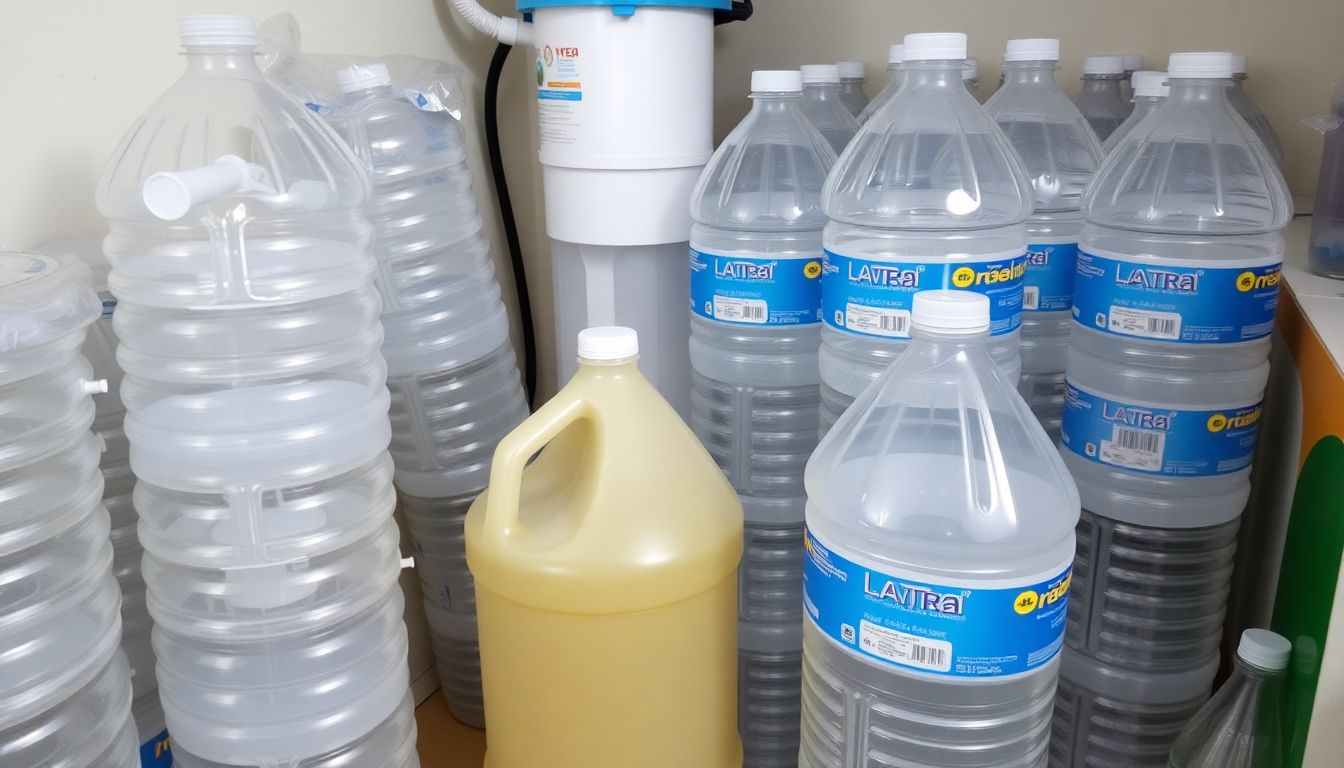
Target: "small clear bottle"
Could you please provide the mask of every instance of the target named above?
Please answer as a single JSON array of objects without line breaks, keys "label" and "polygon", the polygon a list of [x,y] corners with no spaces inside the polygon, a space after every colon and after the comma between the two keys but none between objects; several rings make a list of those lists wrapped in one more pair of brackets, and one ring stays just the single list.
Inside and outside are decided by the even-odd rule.
[{"label": "small clear bottle", "polygon": [[894,95],[900,87],[903,78],[901,67],[904,57],[904,45],[899,43],[890,45],[888,59],[888,82],[884,87],[868,104],[858,116],[859,125],[865,124],[877,110],[881,109]]},{"label": "small clear bottle", "polygon": [[842,89],[841,94],[842,100],[856,118],[861,114],[869,102],[864,86],[866,79],[866,67],[862,61],[854,60],[845,60],[835,62],[840,71]]},{"label": "small clear bottle", "polygon": [[834,64],[804,65],[801,70],[803,89],[801,106],[803,114],[808,118],[826,140],[838,157],[843,152],[858,130],[860,124],[844,103],[839,68]]},{"label": "small clear bottle", "polygon": [[1103,144],[1103,151],[1108,155],[1140,123],[1151,114],[1166,100],[1169,91],[1166,72],[1146,71],[1135,72],[1132,78],[1134,96],[1133,99],[1134,109],[1125,121]]},{"label": "small clear bottle", "polygon": [[1100,141],[1105,141],[1129,115],[1131,106],[1121,91],[1124,78],[1124,58],[1120,55],[1086,56],[1083,67],[1083,88],[1075,100],[1075,104],[1091,126]]}]

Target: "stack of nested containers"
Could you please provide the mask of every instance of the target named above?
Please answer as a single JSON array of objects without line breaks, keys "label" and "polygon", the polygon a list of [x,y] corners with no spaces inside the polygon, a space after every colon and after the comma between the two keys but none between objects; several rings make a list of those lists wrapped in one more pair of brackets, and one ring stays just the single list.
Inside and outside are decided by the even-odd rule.
[{"label": "stack of nested containers", "polygon": [[388,365],[396,486],[411,534],[443,691],[452,714],[467,724],[484,727],[473,583],[465,559],[463,525],[467,508],[488,482],[489,465],[497,442],[527,416],[528,410],[509,336],[509,326],[474,195],[463,134],[457,122],[445,114],[421,110],[393,88],[387,67],[375,63],[338,72],[345,101],[327,117],[373,175],[373,195],[366,209],[372,224],[384,333],[382,351]]},{"label": "stack of nested containers", "polygon": [[98,190],[98,205],[111,224],[105,243],[111,275],[130,451],[160,694],[178,765],[417,767],[413,712],[409,692],[392,465],[379,301],[364,209],[369,192],[366,174],[338,137],[311,112],[264,80],[255,60],[256,34],[250,18],[189,16],[181,22],[187,72],[130,130],[110,161]]},{"label": "stack of nested containers", "polygon": [[82,265],[53,256],[0,253],[0,764],[8,768],[134,768],[138,763],[137,740],[131,714],[131,673],[120,647],[122,632],[117,581],[113,578],[109,517],[102,504],[103,480],[98,470],[99,442],[90,430],[96,409],[89,395],[100,388],[88,362],[79,354],[88,328],[99,315],[99,301]]},{"label": "stack of nested containers", "polygon": [[1050,765],[1164,766],[1174,738],[1208,695],[1219,664],[1219,647],[1240,517],[1248,500],[1284,247],[1280,231],[1292,215],[1288,189],[1265,147],[1227,99],[1233,84],[1233,59],[1226,53],[1190,53],[1171,56],[1168,99],[1115,147],[1082,201],[1087,223],[1080,237],[1062,431],[1062,452],[1079,488],[1083,507]]}]

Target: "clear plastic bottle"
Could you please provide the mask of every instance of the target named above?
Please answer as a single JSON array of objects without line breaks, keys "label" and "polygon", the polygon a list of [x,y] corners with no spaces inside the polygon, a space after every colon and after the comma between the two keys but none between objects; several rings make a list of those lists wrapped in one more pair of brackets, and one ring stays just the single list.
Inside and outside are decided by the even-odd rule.
[{"label": "clear plastic bottle", "polygon": [[990,300],[968,291],[939,290],[915,294],[914,335],[908,352],[866,390],[820,444],[807,466],[807,542],[804,575],[804,680],[802,768],[864,768],[901,765],[991,768],[1041,768],[1045,763],[1079,509],[1078,494],[1055,449],[1015,387],[989,355]]},{"label": "clear plastic bottle", "polygon": [[1242,635],[1232,675],[1182,731],[1171,752],[1170,768],[1279,768],[1285,763],[1282,730],[1283,713],[1287,703],[1287,668],[1292,652],[1291,642],[1279,635],[1263,629],[1248,629]]},{"label": "clear plastic bottle", "polygon": [[836,156],[841,154],[857,132],[858,122],[843,103],[839,70],[836,65],[822,64],[818,65],[804,65],[801,69],[803,87],[801,110],[831,146]]},{"label": "clear plastic bottle", "polygon": [[1328,277],[1344,278],[1344,84],[1336,90],[1331,106],[1331,117],[1335,122],[1325,133],[1323,150],[1318,177],[1316,201],[1313,211],[1309,257],[1312,272]]},{"label": "clear plastic bottle", "polygon": [[1122,85],[1125,80],[1123,56],[1085,56],[1083,68],[1083,87],[1074,102],[1096,134],[1098,139],[1104,142],[1127,118],[1133,106],[1122,93]]},{"label": "clear plastic bottle", "polygon": [[903,84],[891,101],[866,123],[835,167],[822,194],[829,221],[824,236],[826,262],[823,277],[823,322],[820,367],[823,394],[822,423],[825,430],[858,394],[899,356],[908,342],[910,302],[916,291],[934,288],[961,288],[990,295],[992,303],[991,353],[1015,381],[1020,373],[1019,343],[1027,240],[1023,223],[1031,212],[1032,191],[1018,157],[997,125],[961,84],[966,38],[960,32],[908,35],[904,44]]},{"label": "clear plastic bottle", "polygon": [[979,101],[979,63],[977,59],[969,58],[963,63],[962,76],[963,83],[971,95]]},{"label": "clear plastic bottle", "polygon": [[1133,77],[1135,73],[1144,69],[1144,61],[1143,56],[1136,54],[1122,54],[1124,78],[1121,82],[1122,99],[1127,103],[1131,102],[1134,96]]},{"label": "clear plastic bottle", "polygon": [[1057,39],[1021,39],[1008,41],[1004,58],[1005,83],[985,105],[1022,160],[1033,189],[1034,213],[1027,221],[1028,257],[1025,279],[1022,327],[1022,392],[1052,439],[1058,440],[1063,403],[1064,377],[1072,318],[1071,309],[1078,236],[1084,224],[1079,208],[1084,190],[1104,158],[1099,143],[1083,117],[1054,82],[1061,50]]},{"label": "clear plastic bottle", "polygon": [[268,82],[256,65],[256,29],[246,17],[204,16],[181,19],[187,71],[126,134],[99,183],[97,202],[110,227],[103,245],[110,261],[126,418],[149,610],[153,619],[159,690],[176,753],[228,765],[291,768],[336,751],[355,749],[398,709],[408,689],[398,529],[395,523],[386,375],[369,223],[364,214],[370,183],[356,157],[315,114]]},{"label": "clear plastic bottle", "polygon": [[904,44],[895,44],[890,46],[888,60],[888,81],[883,88],[868,104],[858,116],[858,122],[862,125],[866,123],[876,111],[885,106],[899,89],[902,80],[901,67],[904,57]]},{"label": "clear plastic bottle", "polygon": [[1227,91],[1228,100],[1236,111],[1250,126],[1263,143],[1277,166],[1282,169],[1284,161],[1283,149],[1279,137],[1267,117],[1254,102],[1244,88],[1244,84],[1248,77],[1248,56],[1244,54],[1233,54],[1233,87]]},{"label": "clear plastic bottle", "polygon": [[835,62],[840,71],[842,87],[842,100],[856,118],[862,113],[869,102],[864,86],[866,79],[866,67],[863,62],[854,59]]},{"label": "clear plastic bottle", "polygon": [[797,761],[801,657],[801,582],[804,506],[803,469],[817,441],[820,399],[817,354],[820,330],[822,231],[827,221],[820,205],[822,187],[836,156],[800,110],[800,73],[760,71],[752,75],[752,110],[713,155],[692,196],[691,271],[692,428],[738,492],[746,522],[739,600],[739,719],[747,766],[782,767]]},{"label": "clear plastic bottle", "polygon": [[1130,115],[1103,144],[1103,150],[1107,155],[1144,119],[1157,110],[1158,106],[1164,102],[1168,94],[1167,77],[1166,72],[1148,71],[1135,72],[1132,78],[1134,108]]}]

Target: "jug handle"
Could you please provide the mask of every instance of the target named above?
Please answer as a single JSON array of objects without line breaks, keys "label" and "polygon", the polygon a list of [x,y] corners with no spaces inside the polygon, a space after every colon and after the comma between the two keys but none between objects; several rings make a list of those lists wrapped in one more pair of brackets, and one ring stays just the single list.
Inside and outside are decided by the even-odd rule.
[{"label": "jug handle", "polygon": [[591,418],[594,412],[590,401],[582,397],[565,398],[563,390],[498,443],[493,458],[483,528],[483,534],[501,545],[518,526],[518,514],[523,470],[531,457],[544,448],[565,430],[582,419]]}]

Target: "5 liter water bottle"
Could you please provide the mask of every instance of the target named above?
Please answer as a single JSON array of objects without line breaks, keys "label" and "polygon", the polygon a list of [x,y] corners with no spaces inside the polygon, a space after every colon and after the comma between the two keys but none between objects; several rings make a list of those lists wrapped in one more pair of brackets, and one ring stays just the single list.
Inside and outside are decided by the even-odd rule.
[{"label": "5 liter water bottle", "polygon": [[804,768],[875,768],[879,766],[940,766],[948,768],[1040,768],[1045,762],[1079,508],[1078,494],[1055,449],[1016,390],[1016,383],[989,356],[990,300],[966,291],[925,291],[914,297],[914,338],[907,353],[865,391],[821,443],[807,467],[803,727],[800,765]]},{"label": "5 liter water bottle", "polygon": [[752,75],[752,110],[713,155],[692,196],[691,273],[692,428],[732,483],[742,503],[746,521],[744,552],[739,574],[739,723],[748,766],[785,766],[797,761],[801,654],[801,578],[805,464],[817,442],[819,394],[817,353],[820,322],[821,234],[827,220],[820,206],[821,189],[836,156],[800,110],[801,74],[760,70]]},{"label": "5 liter water bottle", "polygon": [[1022,392],[1052,439],[1057,440],[1062,409],[1078,238],[1084,222],[1078,209],[1083,191],[1102,161],[1102,150],[1087,122],[1054,82],[1061,50],[1057,39],[1021,39],[1008,41],[1004,58],[1005,84],[985,105],[1021,158],[1034,191],[1034,213],[1027,222],[1028,246],[1022,321]]},{"label": "5 liter water bottle", "polygon": [[1083,88],[1075,99],[1075,103],[1081,113],[1085,117],[1100,141],[1105,141],[1129,115],[1132,106],[1121,91],[1124,80],[1124,58],[1120,56],[1085,56],[1083,68]]},{"label": "5 liter water bottle", "polygon": [[869,101],[864,89],[866,74],[866,67],[862,61],[851,60],[835,62],[840,71],[842,88],[841,92],[842,100],[856,118],[863,112]]},{"label": "5 liter water bottle", "polygon": [[1133,82],[1133,75],[1138,71],[1143,70],[1144,60],[1141,55],[1133,54],[1122,54],[1123,72],[1124,77],[1121,82],[1121,92],[1123,100],[1128,103],[1134,98]]},{"label": "5 liter water bottle", "polygon": [[132,691],[129,668],[120,648],[122,629],[118,584],[112,573],[113,553],[108,515],[102,503],[103,481],[98,469],[99,443],[90,431],[96,411],[89,394],[102,388],[79,351],[87,329],[99,315],[101,305],[85,271],[77,261],[47,255],[0,253],[0,586],[0,765],[10,768],[135,768],[139,763],[135,726],[131,718]]},{"label": "5 liter water bottle", "polygon": [[1282,729],[1287,699],[1287,667],[1292,654],[1292,645],[1286,638],[1264,629],[1248,629],[1242,634],[1232,675],[1181,732],[1171,751],[1169,768],[1278,768],[1285,763],[1285,746]]},{"label": "5 liter water bottle", "polygon": [[[364,215],[369,180],[354,155],[317,116],[264,79],[255,60],[256,34],[250,18],[208,15],[181,20],[187,72],[130,130],[111,160],[98,188],[98,206],[111,224],[104,246],[113,268],[111,276],[129,442],[161,697],[179,764],[286,768],[366,753],[370,742],[414,740],[415,724],[409,706],[398,530],[395,521],[387,387],[369,222]],[[354,763],[401,768],[418,765],[413,754],[398,759]]]},{"label": "5 liter water bottle", "polygon": [[[1195,53],[1170,57],[1170,97],[1114,149],[1083,199],[1087,224],[1080,240],[1062,442],[1064,457],[1079,487],[1084,507],[1063,676],[1082,704],[1059,709],[1059,717],[1082,713],[1082,719],[1061,726],[1058,765],[1082,765],[1101,756],[1136,766],[1160,766],[1193,701],[1209,689],[1215,672],[1239,519],[1249,496],[1249,479],[1261,412],[1284,245],[1280,231],[1292,215],[1288,189],[1267,151],[1227,101],[1233,70],[1229,54]],[[1116,709],[1131,713],[1119,721],[1106,713]]]},{"label": "5 liter water bottle", "polygon": [[1248,56],[1244,54],[1233,54],[1233,87],[1227,91],[1228,99],[1236,111],[1251,127],[1263,143],[1278,167],[1282,168],[1284,160],[1282,145],[1271,123],[1245,90],[1243,85],[1248,78]]},{"label": "5 liter water bottle", "polygon": [[858,122],[843,103],[839,70],[836,65],[823,64],[819,65],[804,65],[801,69],[803,88],[801,107],[803,113],[813,124],[830,145],[837,156],[842,153],[859,128]]},{"label": "5 liter water bottle", "polygon": [[377,282],[382,302],[383,355],[388,364],[395,480],[413,544],[443,691],[452,714],[475,727],[484,726],[473,584],[465,560],[463,524],[469,503],[487,485],[490,459],[499,440],[527,417],[528,409],[509,336],[509,324],[476,203],[463,135],[457,122],[444,114],[420,110],[394,88],[386,65],[374,63],[337,72],[346,101],[326,116],[371,172],[374,190],[367,209],[374,228],[372,249],[378,263]]},{"label": "5 liter water bottle", "polygon": [[881,109],[895,94],[899,89],[902,80],[901,67],[904,56],[904,44],[895,44],[890,46],[888,60],[888,81],[881,91],[872,99],[858,116],[858,120],[861,125],[867,122],[877,110]]},{"label": "5 liter water bottle", "polygon": [[832,171],[822,196],[829,222],[824,236],[823,321],[820,367],[823,397],[823,430],[903,351],[910,337],[911,298],[920,290],[946,287],[983,293],[991,298],[991,354],[1015,381],[1020,373],[1019,344],[1027,239],[1023,223],[1031,213],[1032,193],[1019,159],[998,126],[962,85],[961,72],[966,50],[966,36],[959,33],[910,34],[905,40],[904,80],[897,94],[866,123]]},{"label": "5 liter water bottle", "polygon": [[1129,117],[1106,140],[1103,145],[1103,151],[1108,155],[1139,124],[1156,110],[1166,99],[1168,94],[1167,73],[1154,71],[1138,71],[1132,76],[1134,108]]}]

